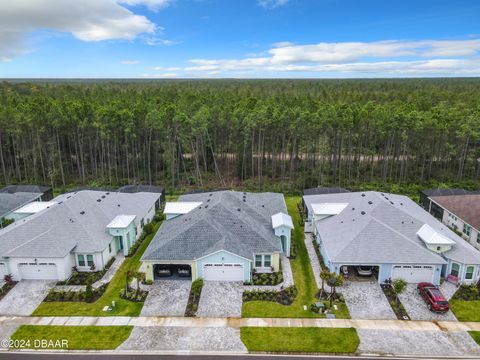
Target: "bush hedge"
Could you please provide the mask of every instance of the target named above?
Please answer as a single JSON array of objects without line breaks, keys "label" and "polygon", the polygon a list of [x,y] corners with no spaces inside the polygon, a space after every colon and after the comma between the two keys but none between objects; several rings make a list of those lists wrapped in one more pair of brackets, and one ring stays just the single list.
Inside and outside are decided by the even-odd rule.
[{"label": "bush hedge", "polygon": [[283,289],[279,291],[275,290],[248,290],[244,291],[243,296],[243,302],[254,301],[270,301],[279,303],[283,305],[291,305],[295,299],[298,293],[298,291],[294,285]]}]

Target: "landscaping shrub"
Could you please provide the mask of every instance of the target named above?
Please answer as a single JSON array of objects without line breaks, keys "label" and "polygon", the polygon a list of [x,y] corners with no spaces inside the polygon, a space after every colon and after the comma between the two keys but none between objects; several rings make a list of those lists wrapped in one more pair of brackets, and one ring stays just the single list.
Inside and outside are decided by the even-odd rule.
[{"label": "landscaping shrub", "polygon": [[129,289],[129,291],[126,291],[126,289],[122,289],[120,292],[120,297],[125,300],[127,300],[133,302],[144,302],[148,294],[148,291],[143,290],[139,289]]},{"label": "landscaping shrub", "polygon": [[480,293],[479,288],[475,285],[468,285],[462,284],[458,289],[452,298],[452,299],[468,301],[476,301],[480,300]]},{"label": "landscaping shrub", "polygon": [[288,305],[292,304],[296,297],[298,292],[295,286],[290,286],[279,291],[273,290],[248,290],[244,291],[243,296],[243,302],[262,300],[260,301],[270,301],[279,303],[283,305]]},{"label": "landscaping shrub", "polygon": [[72,268],[72,274],[68,280],[64,281],[59,281],[55,284],[60,285],[86,285],[89,283],[93,284],[103,278],[106,272],[112,265],[115,260],[115,257],[112,257],[105,266],[104,270],[100,271],[81,272],[75,267]]},{"label": "landscaping shrub", "polygon": [[[107,288],[108,284],[104,284],[97,289],[93,289],[90,283],[90,286],[87,285],[86,291],[74,292],[76,291],[56,291],[55,289],[51,289],[44,300],[46,302],[93,302],[99,299],[103,294]],[[87,293],[89,293],[89,286],[91,290],[91,295]]]},{"label": "landscaping shrub", "polygon": [[290,254],[289,258],[292,259],[296,259],[297,255],[297,251],[295,242],[292,241],[290,245]]},{"label": "landscaping shrub", "polygon": [[197,278],[192,284],[188,301],[185,313],[186,318],[187,317],[194,317],[198,308],[198,304],[200,299],[201,292],[203,287],[203,279],[201,278]]},{"label": "landscaping shrub", "polygon": [[17,284],[17,282],[13,280],[11,275],[5,275],[4,280],[5,283],[4,284],[1,288],[0,286],[0,300],[7,295],[10,290]]},{"label": "landscaping shrub", "polygon": [[266,273],[258,274],[260,273],[255,273],[252,275],[252,279],[253,285],[263,285],[272,286],[277,285],[283,282],[283,276],[282,272],[275,272],[271,273]]}]

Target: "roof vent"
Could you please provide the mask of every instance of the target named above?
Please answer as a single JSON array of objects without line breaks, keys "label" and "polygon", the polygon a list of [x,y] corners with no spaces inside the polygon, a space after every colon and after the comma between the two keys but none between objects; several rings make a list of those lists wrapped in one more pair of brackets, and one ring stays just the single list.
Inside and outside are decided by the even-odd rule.
[{"label": "roof vent", "polygon": [[361,211],[361,214],[364,215],[366,214],[365,211]]},{"label": "roof vent", "polygon": [[102,199],[106,199],[104,198],[107,196],[103,195],[101,197]]},{"label": "roof vent", "polygon": [[208,205],[205,205],[205,209],[208,208]]},{"label": "roof vent", "polygon": [[355,209],[355,207],[352,207],[352,211],[356,210]]},{"label": "roof vent", "polygon": [[263,209],[264,207],[266,206],[262,204]]},{"label": "roof vent", "polygon": [[67,196],[67,199],[71,198],[71,196]]},{"label": "roof vent", "polygon": [[400,202],[400,205],[403,206],[403,204],[404,203]]},{"label": "roof vent", "polygon": [[372,201],[368,201],[368,205],[369,203],[370,205],[374,203]]},{"label": "roof vent", "polygon": [[367,196],[363,193],[360,195],[363,197]]},{"label": "roof vent", "polygon": [[85,211],[81,211],[80,214],[83,215],[85,214]]},{"label": "roof vent", "polygon": [[389,202],[393,205],[395,203],[392,201]]},{"label": "roof vent", "polygon": [[213,194],[211,193],[209,194],[210,198]]},{"label": "roof vent", "polygon": [[97,202],[101,202],[101,199],[97,199]]},{"label": "roof vent", "polygon": [[343,220],[340,222],[343,223]]},{"label": "roof vent", "polygon": [[388,200],[389,200],[389,198],[385,196],[385,199]]},{"label": "roof vent", "polygon": [[240,212],[242,210],[239,208],[237,208],[237,211]]},{"label": "roof vent", "polygon": [[207,199],[207,202],[210,202],[210,199]]},{"label": "roof vent", "polygon": [[120,204],[117,204],[118,207],[120,207]]},{"label": "roof vent", "polygon": [[110,195],[110,192],[107,192],[106,195]]},{"label": "roof vent", "polygon": [[400,222],[403,224],[404,224],[404,221]]},{"label": "roof vent", "polygon": [[384,197],[384,193],[380,193],[382,197],[383,195]]}]

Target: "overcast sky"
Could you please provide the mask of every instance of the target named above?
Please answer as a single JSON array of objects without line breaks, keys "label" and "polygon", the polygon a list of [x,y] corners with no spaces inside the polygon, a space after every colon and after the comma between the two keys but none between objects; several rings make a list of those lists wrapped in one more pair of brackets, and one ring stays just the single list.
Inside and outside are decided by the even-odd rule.
[{"label": "overcast sky", "polygon": [[236,77],[243,78],[262,77],[315,78],[457,76],[480,76],[480,1],[445,0],[385,0],[379,1],[359,0],[42,0],[0,0],[0,77],[45,77],[68,78],[84,77],[115,78],[149,78]]}]

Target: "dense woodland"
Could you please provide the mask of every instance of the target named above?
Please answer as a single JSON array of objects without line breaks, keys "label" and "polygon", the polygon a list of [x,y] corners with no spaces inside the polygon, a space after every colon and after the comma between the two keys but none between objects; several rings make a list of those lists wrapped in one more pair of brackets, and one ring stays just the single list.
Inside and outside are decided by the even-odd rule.
[{"label": "dense woodland", "polygon": [[480,171],[480,79],[423,79],[379,80],[182,80],[130,81],[6,82],[0,83],[0,183],[43,183],[61,187],[84,184],[117,185],[128,183],[145,183],[162,184],[170,188],[186,186],[208,187],[231,187],[239,185],[262,188],[272,186],[292,190],[319,185],[336,185],[352,187],[367,183],[398,184],[437,182],[463,182],[477,187]]}]

